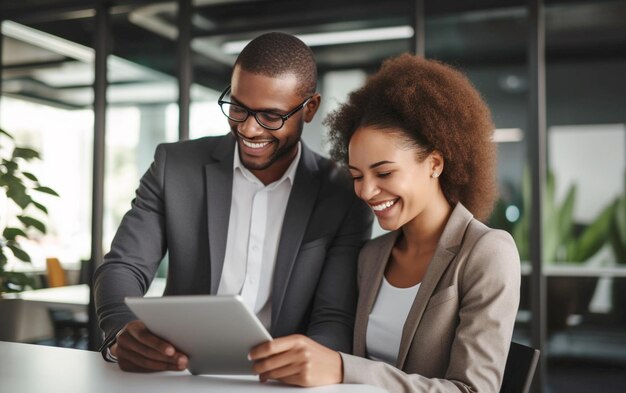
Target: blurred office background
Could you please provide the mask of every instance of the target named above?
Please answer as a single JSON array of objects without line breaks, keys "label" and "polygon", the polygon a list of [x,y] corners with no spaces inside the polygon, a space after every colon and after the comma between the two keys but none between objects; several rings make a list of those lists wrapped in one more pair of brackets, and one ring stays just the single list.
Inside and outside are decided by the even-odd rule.
[{"label": "blurred office background", "polygon": [[[266,31],[283,31],[298,35],[313,48],[318,62],[322,110],[303,135],[307,145],[326,155],[325,130],[320,121],[388,57],[411,51],[455,65],[465,71],[491,107],[496,127],[494,139],[498,145],[500,199],[489,222],[514,234],[523,260],[522,300],[514,340],[542,349],[536,392],[624,392],[626,381],[626,1],[538,0],[425,1],[399,0],[322,0],[311,2],[284,0],[186,0],[165,2],[142,0],[2,0],[0,4],[1,38],[0,128],[14,135],[16,144],[39,150],[42,160],[30,162],[28,168],[43,184],[57,191],[61,197],[42,195],[40,200],[50,214],[31,213],[49,226],[45,235],[33,231],[29,239],[20,238],[20,246],[33,258],[30,264],[9,255],[5,270],[22,272],[33,278],[33,290],[53,286],[54,260],[60,261],[63,284],[81,290],[67,294],[81,298],[34,302],[13,294],[0,299],[0,339],[85,348],[98,344],[93,317],[88,319],[88,274],[106,251],[158,143],[227,133],[229,127],[215,100],[229,82],[232,63],[245,42]],[[0,195],[0,230],[11,223],[11,210],[6,195]],[[0,147],[11,143],[0,135]]]}]

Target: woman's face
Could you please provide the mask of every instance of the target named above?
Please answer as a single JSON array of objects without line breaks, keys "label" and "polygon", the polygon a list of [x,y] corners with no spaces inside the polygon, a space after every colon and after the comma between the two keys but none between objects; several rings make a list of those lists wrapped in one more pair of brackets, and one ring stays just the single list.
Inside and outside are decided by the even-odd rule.
[{"label": "woman's face", "polygon": [[407,145],[404,139],[398,134],[402,131],[395,129],[386,129],[367,126],[359,128],[353,135],[348,146],[349,169],[353,178],[355,193],[371,207],[382,228],[388,230],[395,230],[418,217],[436,197],[439,187],[437,178],[432,177],[433,173],[439,174],[444,164],[437,153],[431,153],[423,162],[418,161],[416,149]]}]

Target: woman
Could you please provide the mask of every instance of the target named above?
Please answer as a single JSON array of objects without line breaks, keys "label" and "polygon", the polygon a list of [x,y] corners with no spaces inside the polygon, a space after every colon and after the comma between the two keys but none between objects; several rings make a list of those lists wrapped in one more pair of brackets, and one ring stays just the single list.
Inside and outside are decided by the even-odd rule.
[{"label": "woman", "polygon": [[283,337],[255,348],[250,354],[261,380],[274,379],[305,386],[333,383],[363,383],[381,387],[392,392],[499,392],[519,301],[519,256],[511,236],[503,231],[490,229],[474,218],[485,219],[491,211],[495,196],[495,147],[491,140],[493,128],[488,108],[472,85],[460,72],[440,63],[408,55],[403,55],[388,61],[328,119],[333,156],[348,162],[356,194],[370,205],[382,227],[392,232],[366,243],[359,257],[359,297],[355,326],[353,355],[334,352],[302,336]]}]

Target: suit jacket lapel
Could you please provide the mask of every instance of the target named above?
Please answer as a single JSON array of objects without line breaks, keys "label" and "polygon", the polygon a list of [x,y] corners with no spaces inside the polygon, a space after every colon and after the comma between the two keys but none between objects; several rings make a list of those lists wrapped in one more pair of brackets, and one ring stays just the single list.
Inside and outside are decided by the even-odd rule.
[{"label": "suit jacket lapel", "polygon": [[363,255],[361,263],[363,268],[358,301],[354,333],[353,354],[362,357],[366,357],[366,335],[369,316],[376,301],[386,267],[393,247],[400,232],[396,231],[386,235],[380,240],[382,244],[377,248],[377,252]]},{"label": "suit jacket lapel", "polygon": [[286,209],[277,253],[272,290],[272,328],[276,326],[283,302],[290,276],[312,212],[317,196],[320,184],[317,162],[313,153],[302,142],[301,146],[302,150],[300,162],[298,164],[294,183],[291,191]]},{"label": "suit jacket lapel", "polygon": [[225,254],[229,220],[232,194],[233,172],[233,163],[235,147],[235,141],[232,134],[225,136],[212,153],[215,162],[205,165],[205,171],[207,202],[208,227],[211,270],[211,278],[210,293],[216,295],[222,272]]},{"label": "suit jacket lapel", "polygon": [[445,227],[439,242],[406,320],[402,334],[396,366],[397,368],[402,369],[404,364],[416,331],[429,301],[436,287],[451,261],[456,256],[468,225],[472,219],[472,215],[459,202],[451,214]]}]

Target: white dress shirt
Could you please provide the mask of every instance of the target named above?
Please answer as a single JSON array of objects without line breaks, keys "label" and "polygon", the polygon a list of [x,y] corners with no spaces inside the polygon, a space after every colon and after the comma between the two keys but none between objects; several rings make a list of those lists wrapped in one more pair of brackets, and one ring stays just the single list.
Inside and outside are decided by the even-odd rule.
[{"label": "white dress shirt", "polygon": [[383,280],[375,303],[369,317],[366,334],[366,352],[369,359],[378,361],[382,361],[395,366],[397,360],[403,328],[409,311],[412,306],[421,283],[415,285],[407,288],[398,288],[391,285],[383,275]]},{"label": "white dress shirt", "polygon": [[277,251],[287,204],[295,177],[296,170],[301,154],[301,146],[298,142],[296,157],[280,179],[266,186],[241,164],[237,144],[235,148],[233,167],[233,183],[231,205],[224,264],[217,294],[240,294],[248,307],[255,312],[265,327],[269,329],[271,324],[271,288]]}]

